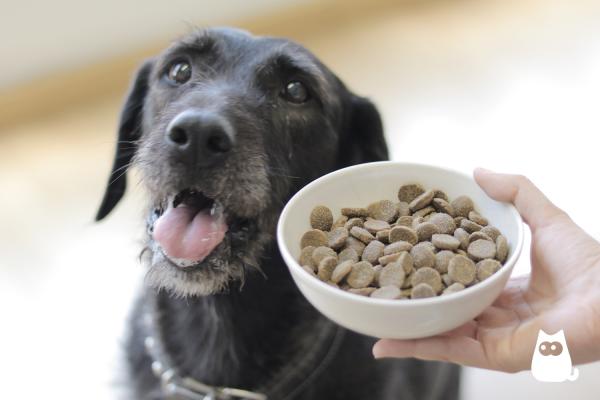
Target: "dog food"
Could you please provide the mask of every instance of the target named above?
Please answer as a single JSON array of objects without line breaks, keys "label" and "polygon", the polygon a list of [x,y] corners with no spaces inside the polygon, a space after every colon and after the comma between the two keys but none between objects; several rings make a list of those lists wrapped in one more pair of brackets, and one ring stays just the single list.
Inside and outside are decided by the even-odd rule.
[{"label": "dog food", "polygon": [[306,272],[335,287],[358,295],[382,299],[419,299],[456,293],[489,278],[501,268],[509,253],[509,245],[505,236],[476,210],[474,202],[467,196],[459,196],[452,200],[441,190],[427,189],[416,182],[400,186],[397,197],[399,201],[384,199],[370,204],[365,207],[347,207],[341,209],[341,214],[336,220],[331,209],[323,205],[316,206],[309,215],[310,229],[301,237],[299,263]]}]

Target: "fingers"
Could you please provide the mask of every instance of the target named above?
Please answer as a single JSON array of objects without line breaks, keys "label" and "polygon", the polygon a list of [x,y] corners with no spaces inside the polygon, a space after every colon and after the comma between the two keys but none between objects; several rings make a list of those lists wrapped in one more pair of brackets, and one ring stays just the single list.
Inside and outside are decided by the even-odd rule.
[{"label": "fingers", "polygon": [[434,336],[434,337],[412,340],[401,340],[383,339],[377,342],[373,348],[373,353],[375,358],[396,357],[403,358],[408,357],[412,357],[425,360],[430,360],[450,362],[468,366],[483,368],[490,368],[481,344],[475,339],[465,336]]},{"label": "fingers", "polygon": [[474,170],[474,178],[481,188],[492,198],[499,201],[513,203],[527,224],[534,230],[543,226],[557,216],[561,215],[565,215],[563,211],[554,205],[530,180],[523,176],[519,175],[502,174],[479,168]]}]

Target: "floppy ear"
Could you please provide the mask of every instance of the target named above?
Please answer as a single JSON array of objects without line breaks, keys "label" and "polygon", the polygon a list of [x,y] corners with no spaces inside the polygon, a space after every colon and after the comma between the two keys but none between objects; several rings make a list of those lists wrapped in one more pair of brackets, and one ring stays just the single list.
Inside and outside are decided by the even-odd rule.
[{"label": "floppy ear", "polygon": [[388,160],[388,151],[383,130],[383,124],[379,113],[374,104],[366,98],[350,94],[350,100],[347,111],[344,131],[340,142],[339,161],[342,167],[367,162]]},{"label": "floppy ear", "polygon": [[111,172],[103,199],[96,216],[96,222],[106,217],[116,205],[122,197],[126,188],[126,173],[137,147],[137,141],[141,135],[141,119],[144,102],[148,89],[148,84],[149,76],[153,66],[153,60],[148,60],[141,66],[136,75],[133,83],[130,89],[121,113],[118,129],[118,134],[115,155]]}]

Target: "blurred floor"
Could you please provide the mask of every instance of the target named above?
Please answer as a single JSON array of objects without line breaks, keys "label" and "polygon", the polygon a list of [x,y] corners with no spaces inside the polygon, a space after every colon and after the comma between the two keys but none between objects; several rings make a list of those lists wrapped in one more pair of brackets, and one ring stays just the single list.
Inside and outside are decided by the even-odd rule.
[{"label": "blurred floor", "polygon": [[[596,1],[540,0],[503,1],[456,1],[413,2],[295,37],[312,50],[358,92],[372,97],[382,110],[394,159],[435,163],[465,170],[479,165],[528,175],[595,238],[600,237],[600,217],[594,204],[600,193],[597,183],[600,82],[600,3]],[[0,344],[2,388],[15,398],[46,397],[108,399],[118,385],[119,351],[126,313],[143,273],[136,260],[142,226],[139,208],[143,195],[133,176],[128,196],[106,223],[92,224],[111,162],[115,127],[121,96],[91,100],[59,113],[3,130],[0,136],[0,196],[2,259],[0,266],[0,304],[3,320]],[[598,399],[600,363],[582,367],[578,382],[559,384],[538,384],[527,372],[514,375],[467,369],[464,376],[463,399],[542,398],[546,400],[567,398]],[[527,272],[527,252],[515,272]]]}]

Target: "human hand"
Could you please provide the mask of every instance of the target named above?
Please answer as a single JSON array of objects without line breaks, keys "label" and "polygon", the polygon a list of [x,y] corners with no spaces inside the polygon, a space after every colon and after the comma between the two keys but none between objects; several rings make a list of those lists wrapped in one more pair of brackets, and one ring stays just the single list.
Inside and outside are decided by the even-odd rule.
[{"label": "human hand", "polygon": [[573,363],[585,363],[600,360],[600,244],[573,222],[567,214],[550,202],[534,184],[523,176],[500,174],[477,168],[474,173],[475,180],[489,196],[499,201],[513,203],[532,231],[531,275],[510,279],[506,288],[496,301],[475,319],[452,331],[433,337],[411,340],[398,340],[384,339],[377,342],[372,350],[375,358],[392,357],[413,357],[426,360],[438,360],[476,367],[511,372],[529,369],[539,329],[551,334],[564,329]]}]

